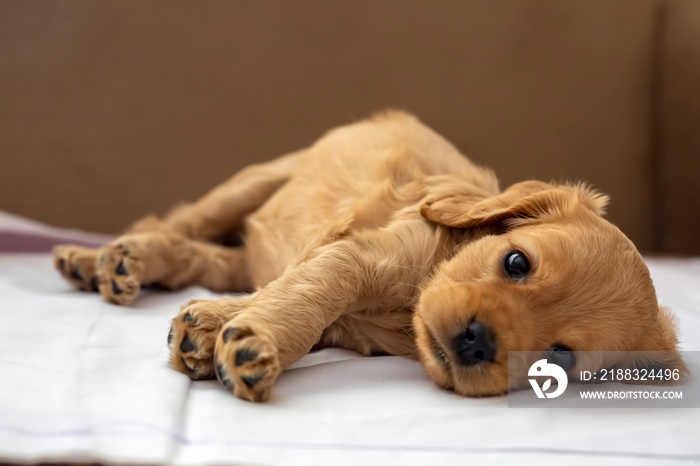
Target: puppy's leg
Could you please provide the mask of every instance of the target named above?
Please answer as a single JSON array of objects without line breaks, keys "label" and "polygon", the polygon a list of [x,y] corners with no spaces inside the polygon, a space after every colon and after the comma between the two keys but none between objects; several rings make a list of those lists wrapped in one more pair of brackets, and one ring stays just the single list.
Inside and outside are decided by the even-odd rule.
[{"label": "puppy's leg", "polygon": [[264,204],[292,175],[304,152],[289,154],[269,162],[250,166],[239,172],[227,181],[215,188],[195,203],[181,206],[172,211],[163,221],[162,228],[179,233],[193,239],[215,240],[228,233],[234,232],[242,226],[244,218]]},{"label": "puppy's leg", "polygon": [[142,285],[158,284],[170,289],[176,289],[196,284],[215,291],[244,291],[252,287],[246,263],[246,256],[243,248],[228,248],[188,239],[178,233],[156,231],[131,234],[123,236],[101,250],[97,262],[97,279],[99,290],[105,301],[117,304],[129,304],[136,298]]},{"label": "puppy's leg", "polygon": [[[194,239],[216,239],[239,228],[245,216],[258,208],[290,178],[303,152],[286,155],[273,161],[248,167],[235,175],[225,183],[217,187],[197,202],[179,207],[163,219],[151,215],[140,220],[127,230],[127,234],[161,233],[152,242],[158,246],[160,251],[169,244],[178,245],[179,241],[168,241],[166,237],[168,233],[175,233],[182,237]],[[97,261],[98,257],[106,253],[108,257],[118,258],[121,254],[112,246],[108,246],[101,250],[93,250],[75,246],[57,246],[53,252],[55,266],[67,281],[81,289],[98,291],[96,273],[98,268]],[[213,289],[236,290],[239,286],[233,288],[217,286],[215,278],[209,276],[203,285]],[[111,275],[120,275],[104,269],[104,275],[111,279]],[[149,243],[148,237],[144,236],[136,242]],[[126,296],[120,296],[115,302],[127,302]],[[219,249],[212,249],[220,256],[228,255]],[[239,252],[229,252],[235,259],[239,256]],[[130,288],[138,290],[135,283],[130,281]],[[102,295],[115,295],[108,290]],[[120,279],[126,287],[127,278]],[[211,281],[215,282],[213,286],[206,285]],[[137,278],[138,283],[146,283]],[[154,267],[153,272],[161,269]],[[120,244],[119,240],[114,244]]]},{"label": "puppy's leg", "polygon": [[[220,381],[238,397],[252,401],[264,401],[269,397],[274,381],[282,370],[306,354],[320,338],[324,329],[345,312],[373,308],[380,312],[408,307],[416,294],[422,277],[426,277],[429,265],[418,248],[407,250],[403,245],[412,238],[380,236],[342,240],[318,248],[278,279],[270,283],[253,298],[244,311],[226,323],[217,337],[214,359]],[[416,230],[407,229],[402,236],[412,236]]]},{"label": "puppy's leg", "polygon": [[173,319],[167,341],[170,349],[170,365],[177,370],[186,374],[194,380],[210,378],[214,378],[215,370],[213,356],[216,339],[223,325],[229,320],[242,311],[251,300],[253,295],[248,295],[237,298],[224,298],[208,300],[192,300],[182,307],[180,313]]}]

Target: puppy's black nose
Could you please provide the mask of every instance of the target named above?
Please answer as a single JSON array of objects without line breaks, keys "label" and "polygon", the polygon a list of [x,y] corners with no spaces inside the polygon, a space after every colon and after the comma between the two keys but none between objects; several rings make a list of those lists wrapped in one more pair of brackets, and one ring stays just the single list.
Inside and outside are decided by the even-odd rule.
[{"label": "puppy's black nose", "polygon": [[483,324],[477,321],[473,321],[468,325],[466,329],[455,337],[453,341],[453,348],[457,356],[457,361],[463,365],[468,366],[483,362],[488,362],[493,361],[497,351],[494,347],[494,340],[492,332]]}]

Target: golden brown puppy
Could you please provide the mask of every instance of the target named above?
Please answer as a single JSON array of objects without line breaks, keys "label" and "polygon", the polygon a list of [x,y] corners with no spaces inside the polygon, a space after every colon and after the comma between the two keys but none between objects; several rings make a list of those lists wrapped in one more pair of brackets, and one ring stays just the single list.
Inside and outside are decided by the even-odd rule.
[{"label": "golden brown puppy", "polygon": [[[278,373],[315,347],[332,346],[354,349],[365,355],[384,353],[419,358],[434,383],[464,395],[500,394],[508,390],[508,350],[535,351],[562,350],[675,351],[677,343],[672,315],[658,305],[647,267],[632,243],[617,228],[602,218],[608,198],[584,185],[555,185],[528,180],[500,192],[495,174],[472,163],[445,140],[408,114],[388,111],[366,121],[333,130],[308,149],[247,168],[194,204],[180,207],[162,220],[152,217],[139,221],[129,232],[98,252],[65,245],[54,250],[56,265],[68,281],[86,289],[98,288],[105,301],[126,305],[135,299],[142,285],[158,283],[173,289],[196,283],[216,291],[257,290],[241,299],[195,300],[182,307],[168,337],[172,366],[195,379],[217,376],[238,398],[266,401]],[[232,249],[218,244],[238,229],[244,231],[245,246]],[[665,366],[683,367],[676,354]],[[603,361],[607,364],[631,364],[635,361]]]}]

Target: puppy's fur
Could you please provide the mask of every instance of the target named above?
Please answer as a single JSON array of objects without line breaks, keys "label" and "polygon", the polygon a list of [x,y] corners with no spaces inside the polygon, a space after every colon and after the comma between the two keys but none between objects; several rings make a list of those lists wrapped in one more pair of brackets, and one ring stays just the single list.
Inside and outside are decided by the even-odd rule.
[{"label": "puppy's fur", "polygon": [[[106,301],[127,305],[136,298],[141,286],[156,283],[172,289],[196,283],[216,291],[256,290],[242,299],[194,300],[181,308],[168,337],[172,366],[196,379],[216,376],[240,399],[265,401],[279,372],[315,347],[332,346],[354,349],[365,355],[389,353],[419,359],[436,385],[467,395],[502,394],[508,389],[508,351],[546,351],[557,344],[574,350],[665,351],[664,361],[655,360],[652,352],[645,361],[599,360],[597,365],[684,367],[676,352],[676,329],[670,312],[658,306],[652,281],[640,254],[620,230],[602,218],[608,198],[582,184],[556,185],[527,180],[501,192],[493,172],[475,165],[442,138],[408,114],[387,111],[368,120],[331,131],[310,148],[244,170],[194,204],[182,206],[163,219],[147,217],[115,241],[97,252],[67,245],[55,249],[55,264],[69,281],[85,289],[98,289]],[[465,360],[459,343],[477,321],[493,355],[476,354],[476,360]],[[513,278],[503,267],[512,251],[520,251],[530,263],[529,274]],[[244,231],[244,246],[235,248],[220,245],[235,231]]]}]

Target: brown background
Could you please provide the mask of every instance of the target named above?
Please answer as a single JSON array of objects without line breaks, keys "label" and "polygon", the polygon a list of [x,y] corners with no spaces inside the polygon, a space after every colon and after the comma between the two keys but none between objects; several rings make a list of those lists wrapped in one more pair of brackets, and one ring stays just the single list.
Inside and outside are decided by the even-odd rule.
[{"label": "brown background", "polygon": [[689,0],[612,0],[596,2],[548,0],[447,0],[259,1],[0,1],[0,208],[57,225],[114,233],[144,213],[164,211],[178,201],[195,199],[242,167],[307,145],[331,127],[356,120],[388,106],[411,110],[476,161],[495,167],[503,186],[527,178],[587,180],[613,197],[609,215],[643,250],[699,254],[700,190],[697,174],[700,163],[700,2]]}]

